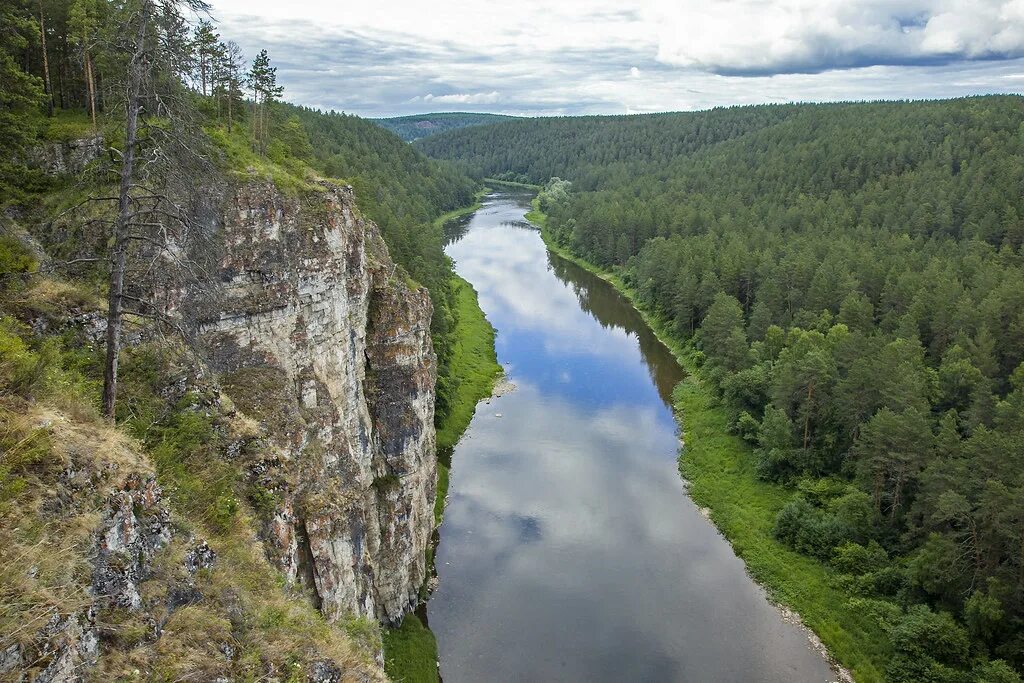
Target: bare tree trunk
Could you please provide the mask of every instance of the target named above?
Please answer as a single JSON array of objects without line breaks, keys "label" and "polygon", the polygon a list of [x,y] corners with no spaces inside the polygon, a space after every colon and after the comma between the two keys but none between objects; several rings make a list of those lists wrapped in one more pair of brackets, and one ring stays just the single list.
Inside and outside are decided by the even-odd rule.
[{"label": "bare tree trunk", "polygon": [[39,0],[38,4],[39,8],[39,21],[41,45],[43,62],[45,91],[47,96],[47,110],[48,116],[53,116],[54,103],[53,102],[53,93],[51,84],[45,29],[45,25],[42,0]]},{"label": "bare tree trunk", "polygon": [[58,54],[57,84],[59,107],[62,111],[67,108],[65,100],[65,82],[67,58],[67,54],[66,36],[64,36]]},{"label": "bare tree trunk", "polygon": [[96,97],[95,84],[93,74],[91,57],[87,49],[85,52],[85,66],[89,105],[94,135],[97,131],[96,104]]},{"label": "bare tree trunk", "polygon": [[227,127],[229,135],[232,131],[232,110],[233,88],[233,77],[229,77],[227,93]]},{"label": "bare tree trunk", "polygon": [[149,5],[148,0],[144,0],[139,19],[140,23],[136,48],[129,69],[129,81],[126,120],[125,145],[121,168],[118,201],[118,215],[114,225],[114,241],[109,282],[108,307],[106,339],[106,356],[104,368],[103,413],[110,421],[114,420],[117,391],[117,379],[122,321],[122,312],[124,281],[131,214],[131,200],[130,193],[133,180],[138,121],[141,105],[141,91],[144,74],[145,43]]},{"label": "bare tree trunk", "polygon": [[803,441],[803,448],[805,451],[808,447],[809,443],[811,408],[811,401],[813,397],[814,385],[813,383],[808,386],[807,403],[807,412],[805,418]]},{"label": "bare tree trunk", "polygon": [[255,144],[254,151],[258,151],[259,147],[259,138],[258,93],[254,92],[254,96],[251,114],[252,114],[251,118],[252,122],[251,125],[254,135],[254,142]]}]

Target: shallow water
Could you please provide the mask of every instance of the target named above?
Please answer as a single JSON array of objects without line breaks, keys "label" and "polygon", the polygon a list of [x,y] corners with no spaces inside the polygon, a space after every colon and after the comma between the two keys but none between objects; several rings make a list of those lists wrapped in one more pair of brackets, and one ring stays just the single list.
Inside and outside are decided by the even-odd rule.
[{"label": "shallow water", "polygon": [[626,301],[605,282],[546,251],[538,232],[524,222],[530,195],[491,194],[447,247],[459,273],[478,289],[481,306],[497,331],[497,356],[517,390],[479,406],[469,429],[454,451],[449,496],[436,559],[440,585],[429,604],[429,622],[437,637],[442,675],[446,683],[490,681],[832,681],[835,676],[798,627],[785,623],[745,572],[742,562],[686,495],[676,464],[680,436],[669,406],[670,390],[680,378],[679,367]]}]

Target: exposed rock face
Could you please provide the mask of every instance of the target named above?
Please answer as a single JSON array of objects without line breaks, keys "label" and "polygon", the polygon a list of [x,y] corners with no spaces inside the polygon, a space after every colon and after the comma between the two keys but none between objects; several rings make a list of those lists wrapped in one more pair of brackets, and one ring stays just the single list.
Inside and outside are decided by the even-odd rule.
[{"label": "exposed rock face", "polygon": [[[78,608],[66,613],[58,611],[24,644],[12,644],[0,653],[0,680],[31,680],[41,683],[65,683],[84,680],[100,655],[100,640],[97,628],[97,613],[100,608],[119,607],[137,613],[143,607],[139,589],[142,582],[149,578],[155,554],[171,540],[170,511],[159,487],[149,472],[142,471],[129,473],[124,481],[110,491],[101,507],[101,517],[93,535],[94,540],[91,555],[92,581],[82,592],[87,597]],[[94,486],[102,488],[107,484],[106,475],[116,474],[116,467],[93,472],[69,466],[57,483],[59,490],[55,498],[64,501],[64,513],[73,514],[85,504],[79,497],[89,498]]]},{"label": "exposed rock face", "polygon": [[234,401],[246,414],[263,422],[268,443],[250,469],[253,479],[273,495],[274,509],[264,535],[269,554],[290,580],[314,588],[314,600],[329,619],[354,613],[387,621],[395,620],[412,606],[425,577],[424,554],[431,533],[436,470],[433,420],[435,364],[429,333],[432,308],[426,289],[410,287],[398,272],[375,225],[358,217],[351,189],[325,183],[300,198],[285,196],[268,182],[252,182],[238,188],[231,197],[215,243],[224,247],[217,263],[220,297],[186,296],[181,308],[197,329],[201,349]]},{"label": "exposed rock face", "polygon": [[138,610],[143,606],[138,584],[147,578],[155,552],[171,541],[170,513],[161,491],[154,478],[132,475],[123,488],[111,494],[98,537],[97,556],[94,563],[92,592],[99,600],[131,610]]},{"label": "exposed rock face", "polygon": [[73,174],[79,172],[104,153],[105,147],[105,139],[101,136],[97,135],[89,137],[60,142],[40,144],[34,147],[29,154],[29,164],[38,168],[52,175],[60,175]]}]

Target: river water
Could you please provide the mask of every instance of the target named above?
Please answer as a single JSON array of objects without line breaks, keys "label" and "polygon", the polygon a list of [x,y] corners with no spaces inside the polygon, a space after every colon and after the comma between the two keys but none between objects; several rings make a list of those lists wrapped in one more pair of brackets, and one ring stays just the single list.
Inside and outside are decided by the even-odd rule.
[{"label": "river water", "polygon": [[497,193],[486,197],[483,207],[460,225],[447,249],[459,273],[476,287],[482,308],[497,331],[497,355],[516,391],[479,405],[470,427],[453,453],[450,490],[436,558],[440,584],[429,604],[429,623],[437,638],[444,683],[496,681],[648,681],[735,682],[831,681],[835,676],[798,627],[786,623],[750,579],[729,545],[688,498],[676,465],[680,436],[669,405],[671,389],[680,378],[678,365],[626,301],[605,282],[546,251],[538,232],[524,221],[530,195]]}]

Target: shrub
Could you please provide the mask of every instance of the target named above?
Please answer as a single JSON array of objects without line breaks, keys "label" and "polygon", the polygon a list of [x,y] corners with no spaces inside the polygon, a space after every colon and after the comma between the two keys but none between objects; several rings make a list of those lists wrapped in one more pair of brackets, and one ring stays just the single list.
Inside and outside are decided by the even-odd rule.
[{"label": "shrub", "polygon": [[839,517],[814,506],[801,496],[796,496],[783,507],[776,519],[775,536],[795,550],[823,559],[830,558],[835,547],[852,539],[852,530]]},{"label": "shrub", "polygon": [[834,549],[831,562],[836,569],[844,573],[856,575],[861,575],[880,570],[888,565],[888,557],[886,552],[876,541],[872,541],[866,546],[851,542],[847,542],[839,545]]},{"label": "shrub", "polygon": [[914,605],[892,631],[891,635],[893,644],[897,652],[918,661],[931,660],[950,666],[962,666],[967,663],[969,651],[969,642],[967,632],[946,612],[935,613],[925,605]]},{"label": "shrub", "polygon": [[11,275],[35,271],[38,266],[37,261],[27,249],[15,238],[5,235],[0,235],[0,278],[0,288],[10,288],[21,280]]}]

